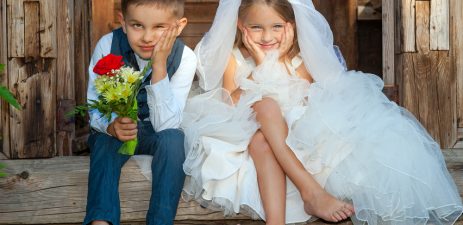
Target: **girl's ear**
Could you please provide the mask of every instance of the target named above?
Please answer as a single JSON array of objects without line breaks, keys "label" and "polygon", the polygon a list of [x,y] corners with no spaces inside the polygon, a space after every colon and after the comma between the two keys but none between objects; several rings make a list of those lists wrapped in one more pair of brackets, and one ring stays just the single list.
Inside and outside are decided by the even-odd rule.
[{"label": "girl's ear", "polygon": [[178,31],[177,36],[181,34],[183,30],[186,26],[188,22],[187,18],[183,17],[177,21],[178,29]]},{"label": "girl's ear", "polygon": [[244,28],[244,26],[241,20],[238,19],[238,21],[237,26],[240,31],[243,32]]},{"label": "girl's ear", "polygon": [[118,18],[120,22],[124,33],[128,33],[126,31],[126,24],[123,13],[121,12],[118,13]]}]

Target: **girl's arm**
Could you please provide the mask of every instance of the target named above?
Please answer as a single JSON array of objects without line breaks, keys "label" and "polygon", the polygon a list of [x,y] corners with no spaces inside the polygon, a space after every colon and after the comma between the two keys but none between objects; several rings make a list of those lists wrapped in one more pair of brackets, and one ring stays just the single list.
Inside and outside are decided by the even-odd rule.
[{"label": "girl's arm", "polygon": [[296,70],[297,75],[307,80],[311,83],[315,82],[314,81],[313,78],[306,68],[304,64],[305,63],[301,63],[301,64]]},{"label": "girl's arm", "polygon": [[241,89],[238,88],[235,82],[236,66],[236,61],[235,56],[231,55],[224,73],[223,80],[223,88],[230,92],[233,102],[237,102],[241,93]]}]

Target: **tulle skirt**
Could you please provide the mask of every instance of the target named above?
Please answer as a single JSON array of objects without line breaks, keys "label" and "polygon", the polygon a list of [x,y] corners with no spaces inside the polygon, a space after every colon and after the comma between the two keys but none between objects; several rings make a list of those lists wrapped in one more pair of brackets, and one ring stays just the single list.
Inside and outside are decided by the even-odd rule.
[{"label": "tulle skirt", "polygon": [[[415,118],[408,112],[387,99],[381,91],[383,83],[377,76],[352,71],[344,73],[336,79],[309,85],[304,94],[290,95],[285,98],[302,98],[307,101],[301,104],[286,105],[283,111],[289,130],[286,142],[305,167],[326,190],[337,198],[352,203],[356,213],[351,219],[356,224],[381,224],[400,225],[423,224],[453,224],[463,211],[460,195],[447,169],[440,148]],[[182,126],[186,135],[185,145],[187,158],[183,168],[188,176],[184,190],[185,197],[194,199],[212,209],[224,211],[225,215],[241,213],[257,218],[266,219],[259,193],[255,168],[252,159],[248,154],[247,147],[252,137],[259,127],[251,107],[256,102],[267,96],[259,91],[245,93],[237,104],[232,103],[228,92],[220,89],[190,98],[186,108]],[[303,211],[303,202],[298,191],[289,179],[287,185],[286,223],[304,222],[312,218]],[[286,99],[277,95],[280,103]]]}]

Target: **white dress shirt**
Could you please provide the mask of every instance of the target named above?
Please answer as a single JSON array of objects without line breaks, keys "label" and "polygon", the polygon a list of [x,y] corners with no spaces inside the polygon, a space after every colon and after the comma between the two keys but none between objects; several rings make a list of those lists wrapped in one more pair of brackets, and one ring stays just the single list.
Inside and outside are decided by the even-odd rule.
[{"label": "white dress shirt", "polygon": [[[171,128],[178,128],[182,120],[182,115],[195,73],[197,62],[195,54],[189,47],[185,46],[183,52],[179,67],[169,81],[168,76],[158,82],[146,86],[148,105],[150,114],[149,118],[156,132]],[[89,79],[87,95],[87,103],[91,100],[98,100],[98,95],[95,88],[94,81],[98,74],[94,73],[93,69],[99,59],[109,54],[111,49],[113,34],[109,33],[102,37],[96,45],[89,67]],[[106,129],[112,121],[118,116],[113,112],[111,122],[97,110],[92,110],[89,112],[90,118],[90,126],[97,131],[108,134]],[[148,60],[144,60],[135,54],[140,71],[148,64]]]}]

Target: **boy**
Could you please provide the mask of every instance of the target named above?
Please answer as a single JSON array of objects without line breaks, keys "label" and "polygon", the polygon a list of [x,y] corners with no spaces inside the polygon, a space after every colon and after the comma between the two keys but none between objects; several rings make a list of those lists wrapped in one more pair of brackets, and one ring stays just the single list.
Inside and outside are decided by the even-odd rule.
[{"label": "boy", "polygon": [[196,69],[196,58],[192,50],[184,45],[177,37],[187,24],[187,19],[183,17],[184,5],[184,0],[121,0],[122,11],[119,15],[122,27],[102,37],[96,47],[89,68],[90,77],[87,96],[89,100],[98,99],[93,81],[97,75],[93,72],[93,68],[98,60],[110,53],[123,56],[124,64],[133,68],[141,70],[147,65],[148,61],[152,60],[152,71],[145,76],[141,89],[137,96],[139,110],[137,123],[128,118],[121,118],[113,113],[113,120],[109,122],[97,111],[90,112],[90,123],[92,131],[88,141],[91,151],[86,216],[83,224],[107,224],[120,225],[120,207],[118,187],[121,168],[130,156],[123,155],[116,153],[123,142],[138,137],[138,144],[135,154],[153,155],[152,168],[152,193],[146,218],[147,224],[160,225],[169,225],[173,224],[185,176],[182,167],[185,158],[184,151],[184,133],[178,129],[181,121],[182,114]]}]

